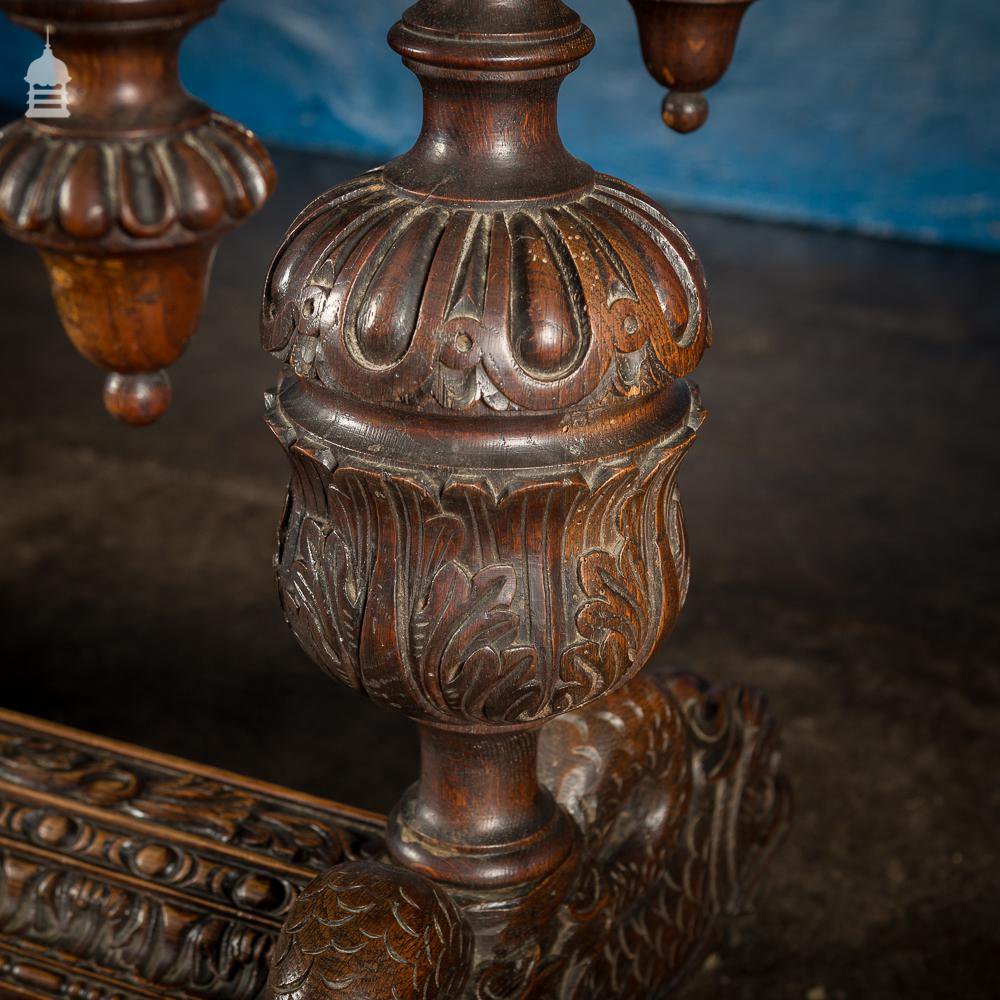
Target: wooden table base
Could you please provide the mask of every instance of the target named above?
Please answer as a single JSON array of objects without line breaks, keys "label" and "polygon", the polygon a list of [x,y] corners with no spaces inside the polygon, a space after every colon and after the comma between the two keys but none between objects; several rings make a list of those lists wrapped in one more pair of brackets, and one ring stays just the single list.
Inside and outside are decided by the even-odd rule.
[{"label": "wooden table base", "polygon": [[0,711],[0,993],[11,996],[87,998],[171,996],[248,998],[261,993],[274,954],[271,990],[276,996],[495,998],[640,998],[666,995],[699,958],[719,915],[742,907],[764,860],[787,828],[790,798],[779,768],[778,736],[760,695],[739,687],[711,689],[690,675],[649,672],[612,696],[548,723],[540,740],[539,774],[577,826],[578,850],[543,883],[503,891],[451,892],[387,861],[382,842],[382,817],[11,713]]}]

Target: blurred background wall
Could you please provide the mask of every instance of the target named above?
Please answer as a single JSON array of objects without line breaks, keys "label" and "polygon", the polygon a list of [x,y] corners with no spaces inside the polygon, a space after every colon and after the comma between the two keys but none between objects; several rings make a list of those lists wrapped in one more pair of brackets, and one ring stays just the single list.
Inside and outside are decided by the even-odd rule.
[{"label": "blurred background wall", "polygon": [[[618,174],[671,204],[890,236],[1000,249],[1000,2],[992,0],[763,0],[748,11],[732,71],[711,93],[712,117],[703,132],[684,138],[669,133],[659,121],[660,88],[644,72],[628,0],[574,0],[573,4],[597,34],[598,48],[565,84],[560,122],[569,148],[604,171]],[[404,150],[415,136],[419,118],[419,88],[383,39],[404,4],[399,0],[226,0],[217,17],[194,30],[183,51],[182,74],[188,89],[255,129],[268,143],[382,159]],[[4,21],[0,27],[0,101],[16,114],[24,99],[23,72],[40,48],[38,40]]]}]

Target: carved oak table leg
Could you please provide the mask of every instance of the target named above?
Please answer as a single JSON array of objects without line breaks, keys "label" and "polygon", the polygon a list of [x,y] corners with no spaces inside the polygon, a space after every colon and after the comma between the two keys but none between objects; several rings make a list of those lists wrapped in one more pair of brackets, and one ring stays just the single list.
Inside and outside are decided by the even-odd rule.
[{"label": "carved oak table leg", "polygon": [[133,426],[151,423],[169,407],[171,389],[165,368],[178,359],[197,326],[216,245],[221,236],[262,206],[276,182],[267,152],[251,133],[193,98],[182,88],[177,75],[178,50],[190,26],[216,12],[217,0],[2,0],[0,6],[15,22],[51,39],[38,63],[42,73],[55,74],[68,91],[67,117],[49,117],[53,109],[35,111],[0,131],[0,224],[7,233],[36,247],[45,262],[62,325],[79,352],[107,372],[103,399],[108,411]]},{"label": "carved oak table leg", "polygon": [[285,615],[302,646],[332,677],[415,719],[421,734],[421,776],[388,818],[389,866],[342,867],[316,881],[285,922],[269,982],[273,996],[485,999],[659,997],[690,967],[719,913],[736,904],[786,823],[788,799],[772,727],[757,696],[739,690],[711,693],[692,680],[637,677],[684,604],[690,571],[676,473],[704,418],[698,394],[687,379],[711,339],[702,268],[685,237],[654,203],[622,181],[598,174],[564,150],[555,124],[558,87],[593,45],[593,36],[560,0],[420,0],[392,30],[390,41],[425,89],[423,131],[411,152],[314,200],[294,222],[272,264],[264,296],[263,342],[286,366],[268,405],[270,425],[290,456],[292,476],[276,562]]}]

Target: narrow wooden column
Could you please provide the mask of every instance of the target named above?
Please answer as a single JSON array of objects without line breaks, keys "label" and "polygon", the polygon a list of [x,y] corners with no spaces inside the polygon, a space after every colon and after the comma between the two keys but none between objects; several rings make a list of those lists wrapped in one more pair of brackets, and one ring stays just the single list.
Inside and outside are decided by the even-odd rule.
[{"label": "narrow wooden column", "polygon": [[197,327],[216,245],[223,234],[261,207],[276,181],[267,152],[249,132],[189,95],[178,78],[178,54],[183,38],[195,23],[215,13],[219,0],[0,0],[0,6],[13,21],[38,33],[50,43],[27,77],[57,72],[66,115],[25,117],[0,131],[0,224],[7,233],[38,248],[44,261],[62,324],[74,345],[90,361],[107,371],[103,398],[108,411],[130,425],[144,425],[156,420],[169,406],[172,387],[164,369],[179,358]]},{"label": "narrow wooden column", "polygon": [[536,880],[554,870],[568,855],[573,844],[572,825],[538,777],[538,730],[473,734],[421,726],[421,778],[389,818],[389,849],[399,862],[435,880],[459,886],[482,888],[517,885]]}]

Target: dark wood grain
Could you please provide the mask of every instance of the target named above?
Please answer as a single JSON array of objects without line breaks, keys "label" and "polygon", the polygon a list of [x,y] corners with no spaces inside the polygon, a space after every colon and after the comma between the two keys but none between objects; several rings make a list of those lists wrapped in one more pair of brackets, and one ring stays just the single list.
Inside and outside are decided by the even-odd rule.
[{"label": "dark wood grain", "polygon": [[0,711],[0,994],[63,997],[174,995],[243,998],[257,994],[263,985],[273,942],[281,923],[310,879],[329,866],[382,855],[382,820],[377,816],[13,713]]}]

